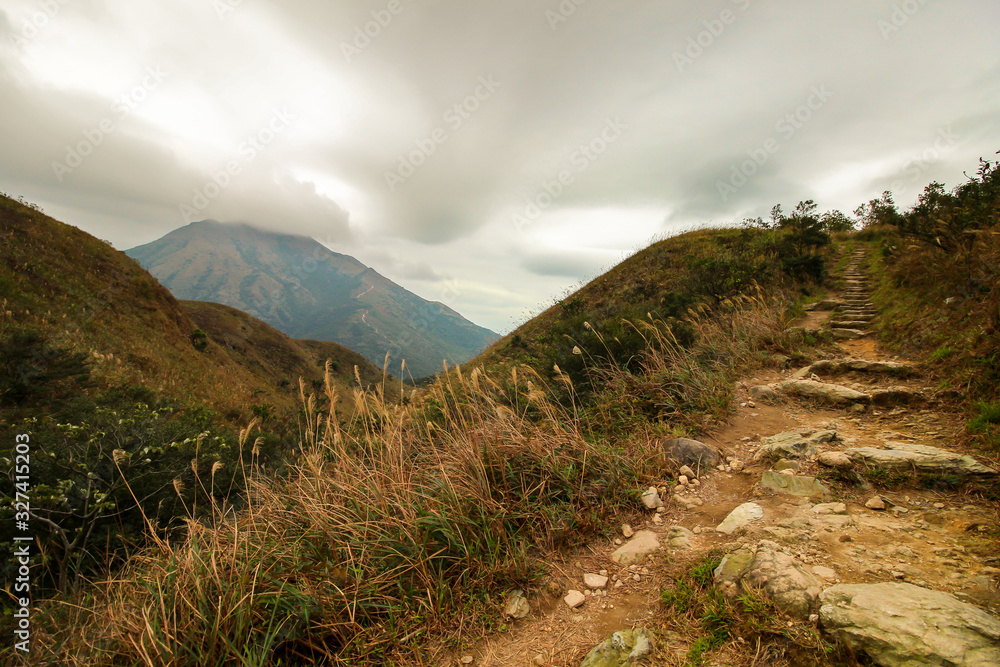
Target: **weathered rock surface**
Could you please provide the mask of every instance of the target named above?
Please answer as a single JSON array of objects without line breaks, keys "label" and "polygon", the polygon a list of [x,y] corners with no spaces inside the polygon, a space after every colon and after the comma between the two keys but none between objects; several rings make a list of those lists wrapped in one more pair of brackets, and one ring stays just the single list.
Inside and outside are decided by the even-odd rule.
[{"label": "weathered rock surface", "polygon": [[696,470],[711,469],[718,465],[721,459],[720,453],[715,449],[701,442],[686,438],[675,438],[663,443],[664,454],[675,461],[680,465],[686,465]]},{"label": "weathered rock surface", "polygon": [[979,608],[960,601],[948,594],[903,583],[881,583],[832,586],[821,594],[820,621],[824,628],[856,651],[862,651],[878,664],[887,667],[993,667],[1000,664],[1000,621]]},{"label": "weathered rock surface", "polygon": [[870,403],[870,395],[843,386],[820,382],[814,380],[798,379],[780,383],[780,389],[786,394],[818,399],[838,405],[848,405],[854,403]]},{"label": "weathered rock surface", "polygon": [[858,329],[837,328],[830,330],[835,339],[846,340],[854,340],[862,338],[868,335],[867,332]]},{"label": "weathered rock surface", "polygon": [[751,523],[764,517],[764,510],[760,505],[751,502],[743,504],[734,509],[716,529],[719,532],[730,535],[744,528]]},{"label": "weathered rock surface", "polygon": [[572,609],[576,609],[584,604],[586,600],[586,596],[582,592],[575,590],[569,590],[563,599],[565,604]]},{"label": "weathered rock surface", "polygon": [[641,499],[644,505],[648,509],[656,509],[665,506],[659,495],[656,486],[650,487],[642,494]]},{"label": "weathered rock surface", "polygon": [[754,558],[754,553],[751,549],[742,548],[724,556],[722,560],[713,573],[715,584],[725,587],[730,584],[734,584],[738,582],[746,572],[748,567]]},{"label": "weathered rock surface", "polygon": [[886,442],[884,449],[865,447],[845,450],[845,454],[855,462],[890,469],[901,469],[958,474],[965,476],[996,476],[998,472],[979,463],[969,456],[925,445],[899,442]]},{"label": "weathered rock surface", "polygon": [[530,611],[530,605],[528,601],[525,597],[523,591],[519,590],[514,590],[508,598],[508,602],[505,608],[505,614],[519,620],[529,615]]},{"label": "weathered rock surface", "polygon": [[752,387],[749,391],[750,396],[755,400],[767,403],[774,403],[779,399],[779,395],[774,386],[768,385],[760,385]]},{"label": "weathered rock surface", "polygon": [[681,526],[675,526],[668,529],[667,534],[668,546],[673,550],[690,550],[692,547],[691,541],[694,536],[693,532]]},{"label": "weathered rock surface", "polygon": [[773,471],[765,471],[760,482],[762,487],[806,498],[826,498],[830,496],[829,489],[812,477],[788,475]]},{"label": "weathered rock surface", "polygon": [[602,589],[606,588],[609,580],[607,576],[595,573],[584,573],[584,584],[590,589]]},{"label": "weathered rock surface", "polygon": [[651,653],[653,636],[650,631],[642,628],[638,628],[634,630],[626,630],[617,632],[590,651],[581,664],[581,667],[621,667],[634,664]]},{"label": "weathered rock surface", "polygon": [[822,465],[827,467],[844,469],[849,468],[854,464],[851,459],[846,453],[839,451],[827,451],[820,453],[817,457],[817,462]]},{"label": "weathered rock surface", "polygon": [[632,539],[612,553],[612,560],[617,563],[624,565],[629,565],[639,562],[648,555],[658,550],[660,546],[656,533],[648,530],[642,530],[635,533]]},{"label": "weathered rock surface", "polygon": [[809,431],[801,432],[796,431],[781,433],[763,438],[759,447],[753,457],[754,462],[770,458],[808,458],[815,454],[817,445],[833,441],[836,437],[836,431]]},{"label": "weathered rock surface", "polygon": [[807,619],[817,605],[823,585],[822,581],[794,558],[782,551],[778,544],[764,539],[757,546],[753,558],[745,567],[741,579],[751,585],[762,589],[775,603],[780,608],[790,615],[802,619]]}]

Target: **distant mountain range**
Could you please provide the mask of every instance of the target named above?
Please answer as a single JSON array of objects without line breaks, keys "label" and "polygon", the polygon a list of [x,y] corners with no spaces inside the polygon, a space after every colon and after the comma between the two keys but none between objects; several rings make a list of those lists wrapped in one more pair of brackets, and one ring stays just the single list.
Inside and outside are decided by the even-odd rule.
[{"label": "distant mountain range", "polygon": [[441,371],[443,359],[452,364],[466,362],[498,338],[494,332],[474,324],[444,304],[428,301],[406,290],[350,256],[334,252],[309,237],[264,231],[244,224],[226,224],[206,220],[173,231],[158,240],[126,251],[179,299],[221,303],[249,313],[292,337],[336,342],[356,351],[381,368],[386,354],[390,355],[389,371],[399,376],[401,360],[406,359],[407,376],[422,377]]}]

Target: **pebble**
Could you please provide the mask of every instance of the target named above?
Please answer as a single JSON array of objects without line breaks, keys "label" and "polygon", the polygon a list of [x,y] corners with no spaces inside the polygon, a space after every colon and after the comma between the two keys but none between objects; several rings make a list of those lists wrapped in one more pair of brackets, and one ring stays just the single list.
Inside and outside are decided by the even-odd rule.
[{"label": "pebble", "polygon": [[566,605],[573,609],[577,608],[584,604],[586,600],[586,596],[578,590],[569,590],[566,596],[563,598]]},{"label": "pebble", "polygon": [[466,655],[461,658],[462,665],[463,664],[472,664],[474,660],[474,657],[470,655]]},{"label": "pebble", "polygon": [[625,538],[630,538],[634,535],[634,531],[628,522],[622,525],[621,531]]},{"label": "pebble", "polygon": [[694,479],[697,475],[695,473],[689,466],[685,465],[680,468],[679,473],[680,475],[685,476],[690,479]]}]

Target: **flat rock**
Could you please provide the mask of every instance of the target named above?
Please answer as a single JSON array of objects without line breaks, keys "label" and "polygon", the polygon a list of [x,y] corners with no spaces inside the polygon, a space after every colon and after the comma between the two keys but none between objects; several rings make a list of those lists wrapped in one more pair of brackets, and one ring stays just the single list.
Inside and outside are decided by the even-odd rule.
[{"label": "flat rock", "polygon": [[648,555],[658,550],[660,546],[657,536],[654,532],[647,530],[642,530],[635,533],[633,537],[625,544],[612,553],[611,557],[613,561],[622,565],[630,565],[641,561]]},{"label": "flat rock", "polygon": [[854,340],[866,337],[869,333],[856,329],[840,328],[830,329],[834,339],[847,340]]},{"label": "flat rock", "polygon": [[642,628],[631,630],[625,630],[616,632],[592,649],[581,663],[581,667],[623,667],[634,664],[652,652],[653,635],[649,630]]},{"label": "flat rock", "polygon": [[980,609],[945,593],[903,583],[835,585],[821,594],[819,616],[822,627],[855,651],[864,652],[877,664],[886,667],[993,667],[1000,664],[1000,620]]},{"label": "flat rock", "polygon": [[584,604],[586,600],[586,596],[582,592],[575,590],[569,590],[563,599],[565,604],[572,609],[576,609]]},{"label": "flat rock", "polygon": [[781,609],[790,615],[802,619],[807,619],[817,605],[823,583],[818,577],[810,572],[793,557],[783,552],[778,544],[764,539],[757,546],[754,557],[747,567],[742,580],[753,586],[760,587],[775,603]]},{"label": "flat rock", "polygon": [[825,498],[830,496],[829,489],[812,477],[787,475],[773,471],[765,471],[759,484],[763,487],[801,497],[810,498],[814,497]]},{"label": "flat rock", "polygon": [[876,495],[869,499],[865,504],[867,508],[875,510],[886,510],[886,503],[881,497]]},{"label": "flat rock", "polygon": [[848,449],[844,452],[855,462],[877,467],[892,469],[906,469],[927,472],[942,472],[970,476],[994,477],[998,472],[981,464],[969,456],[925,445],[899,442],[886,442],[884,449],[868,447]]},{"label": "flat rock", "polygon": [[870,403],[870,395],[843,386],[820,382],[813,380],[800,379],[781,382],[780,387],[783,392],[790,395],[818,399],[838,405],[847,405],[855,403]]},{"label": "flat rock", "polygon": [[701,442],[687,438],[678,438],[664,441],[663,448],[665,456],[675,461],[680,465],[686,465],[696,470],[703,470],[713,468],[719,464],[721,456],[717,450]]},{"label": "flat rock", "polygon": [[752,522],[762,519],[764,515],[764,511],[762,507],[755,503],[749,502],[741,505],[734,509],[716,529],[719,532],[730,535],[744,528]]},{"label": "flat rock", "polygon": [[836,431],[797,431],[781,433],[763,438],[760,445],[754,455],[752,460],[757,461],[772,458],[785,458],[789,459],[810,457],[815,453],[817,445],[830,442],[836,439]]},{"label": "flat rock", "polygon": [[769,436],[763,439],[753,456],[753,461],[760,461],[767,458],[777,458],[796,459],[807,458],[816,453],[816,446],[827,442],[831,442],[837,439],[837,431],[791,431]]},{"label": "flat rock", "polygon": [[828,467],[841,469],[850,468],[853,464],[852,460],[846,453],[839,451],[827,451],[820,453],[817,457],[817,462],[821,465]]},{"label": "flat rock", "polygon": [[609,580],[607,576],[594,573],[584,573],[584,584],[590,589],[602,589],[606,588]]},{"label": "flat rock", "polygon": [[679,526],[673,526],[667,532],[668,546],[673,550],[690,550],[692,547],[691,540],[694,536],[694,533],[686,528]]}]

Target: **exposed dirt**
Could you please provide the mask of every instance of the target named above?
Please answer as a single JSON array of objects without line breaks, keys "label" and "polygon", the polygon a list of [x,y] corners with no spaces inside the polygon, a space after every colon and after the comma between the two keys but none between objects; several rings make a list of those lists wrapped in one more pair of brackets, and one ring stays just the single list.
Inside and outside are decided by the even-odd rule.
[{"label": "exposed dirt", "polygon": [[[662,547],[634,572],[611,561],[611,554],[626,538],[616,529],[617,538],[595,542],[573,555],[552,556],[550,592],[530,592],[532,612],[525,620],[508,620],[507,629],[437,664],[461,664],[462,655],[471,656],[476,666],[578,665],[589,650],[616,630],[642,626],[661,629],[666,619],[658,597],[665,584],[713,549],[729,550],[767,538],[779,543],[820,576],[827,575],[827,584],[902,581],[946,592],[995,612],[1000,611],[997,576],[1000,572],[1000,518],[994,505],[973,499],[966,488],[950,488],[943,479],[939,489],[896,483],[893,490],[864,488],[805,458],[797,475],[817,476],[831,491],[829,500],[846,504],[847,514],[837,514],[811,500],[758,488],[758,481],[771,464],[748,464],[742,472],[700,471],[696,494],[702,505],[686,511],[670,500],[661,515],[650,512],[622,518],[635,530],[648,529],[658,534]],[[794,430],[836,430],[838,440],[820,447],[833,450],[865,446],[880,447],[886,441],[916,442],[955,451],[962,426],[960,416],[938,401],[874,408],[859,412],[788,399],[777,405],[754,403],[748,389],[785,379],[796,369],[765,371],[742,380],[737,390],[738,407],[730,422],[704,440],[727,455],[748,463],[763,437]],[[867,392],[877,388],[902,387],[933,398],[935,389],[917,374],[906,379],[858,372],[821,379]],[[727,536],[714,529],[737,506],[750,500],[762,506],[765,516],[739,536]],[[592,593],[580,609],[572,610],[560,599],[567,589],[584,591],[583,574],[604,572],[622,582],[610,581],[606,595]],[[690,640],[668,632],[659,642],[651,665],[683,665]],[[841,358],[891,360],[871,337],[839,343]],[[751,664],[755,649],[735,643],[718,653],[715,665]],[[674,525],[694,531],[690,550],[670,550],[665,533]],[[831,312],[814,312],[801,324],[814,329],[830,319]],[[876,493],[884,499],[887,510],[871,510],[864,505]],[[673,469],[665,471],[665,483],[673,484]]]}]

